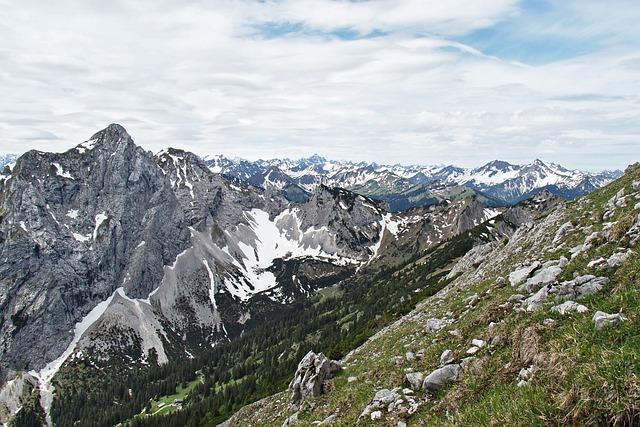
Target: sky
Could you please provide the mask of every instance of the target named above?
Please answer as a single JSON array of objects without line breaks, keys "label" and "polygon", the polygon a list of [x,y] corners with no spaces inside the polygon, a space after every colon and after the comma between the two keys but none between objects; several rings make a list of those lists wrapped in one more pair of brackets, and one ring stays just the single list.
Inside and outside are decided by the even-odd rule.
[{"label": "sky", "polygon": [[0,153],[20,153],[30,149],[64,152],[111,123],[123,124],[137,144],[155,152],[170,145],[204,155],[221,154],[252,159],[280,157],[299,158],[316,153],[331,159],[375,161],[379,163],[479,165],[495,158],[525,164],[537,158],[587,170],[621,168],[640,159],[640,2],[636,0],[359,0],[200,0],[72,1],[0,0]]}]

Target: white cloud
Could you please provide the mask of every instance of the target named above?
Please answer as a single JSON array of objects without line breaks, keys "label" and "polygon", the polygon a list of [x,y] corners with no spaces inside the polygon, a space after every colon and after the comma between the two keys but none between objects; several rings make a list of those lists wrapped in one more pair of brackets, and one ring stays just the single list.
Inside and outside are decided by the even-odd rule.
[{"label": "white cloud", "polygon": [[[638,66],[640,59],[631,49],[613,48],[545,65],[529,66],[492,57],[448,38],[512,17],[516,6],[512,1],[452,2],[401,0],[350,2],[298,0],[189,3],[166,0],[159,2],[40,2],[26,1],[4,4],[0,22],[0,136],[0,152],[14,152],[32,148],[62,151],[113,121],[123,124],[138,143],[154,151],[171,144],[203,154],[220,153],[249,157],[304,156],[317,152],[329,157],[398,162],[478,164],[493,158],[524,162],[540,156],[575,167],[620,167],[640,156],[637,139],[640,129]],[[275,38],[256,34],[256,28],[266,23],[302,23],[303,31]],[[364,35],[376,30],[387,33],[382,36],[347,41],[327,33],[347,27]]]}]

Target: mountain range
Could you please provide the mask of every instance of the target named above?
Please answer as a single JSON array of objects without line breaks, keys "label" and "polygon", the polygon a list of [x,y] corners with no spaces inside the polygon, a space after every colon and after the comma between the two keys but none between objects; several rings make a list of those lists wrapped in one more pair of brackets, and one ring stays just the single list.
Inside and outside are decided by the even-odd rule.
[{"label": "mountain range", "polygon": [[[0,422],[18,425],[140,425],[168,425],[163,415],[174,413],[200,420],[195,425],[216,425],[246,404],[280,390],[302,358],[311,348],[326,348],[329,354],[342,357],[352,349],[481,262],[470,256],[481,247],[495,249],[557,209],[565,209],[565,199],[606,184],[619,173],[587,174],[540,162],[519,166],[497,161],[473,170],[451,167],[385,166],[327,161],[317,156],[299,160],[246,161],[204,157],[172,147],[153,154],[137,145],[123,127],[114,123],[65,153],[27,152],[4,166],[0,181]],[[170,399],[174,395],[169,411],[161,409]],[[185,425],[178,415],[172,425]]]},{"label": "mountain range", "polygon": [[[289,203],[275,186],[260,187],[216,173],[195,154],[172,148],[153,154],[137,146],[121,125],[111,125],[64,154],[28,151],[0,176],[0,258],[0,315],[0,379],[12,382],[20,371],[38,388],[45,414],[50,417],[56,375],[64,365],[85,363],[111,370],[161,364],[184,357],[195,357],[213,346],[238,336],[278,307],[350,277],[361,269],[372,268],[378,259],[394,263],[500,214],[472,197],[444,203],[405,215],[388,213],[380,202],[344,189],[317,184],[303,203]],[[389,256],[408,240],[413,249]]]},{"label": "mountain range", "polygon": [[413,207],[433,204],[446,199],[457,199],[473,192],[490,204],[496,206],[508,206],[528,198],[536,192],[546,190],[565,198],[570,199],[586,194],[621,176],[622,172],[617,170],[593,173],[567,169],[554,163],[547,164],[540,160],[524,165],[516,165],[496,160],[476,168],[462,168],[454,166],[386,165],[362,162],[343,162],[328,160],[317,155],[297,160],[281,159],[250,161],[239,159],[232,159],[220,156],[205,157],[205,162],[213,172],[226,175],[262,188],[269,186],[280,188],[286,198],[293,201],[302,201],[319,184],[339,186],[375,199],[387,202],[391,211],[402,211]]}]

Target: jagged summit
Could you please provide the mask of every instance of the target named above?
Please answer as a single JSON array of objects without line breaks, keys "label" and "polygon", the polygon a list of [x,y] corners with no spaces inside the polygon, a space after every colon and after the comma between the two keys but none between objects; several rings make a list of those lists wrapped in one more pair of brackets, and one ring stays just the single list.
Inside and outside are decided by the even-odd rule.
[{"label": "jagged summit", "polygon": [[90,139],[91,140],[103,141],[114,140],[123,139],[121,138],[132,139],[125,129],[121,124],[112,123],[105,128],[95,133]]}]

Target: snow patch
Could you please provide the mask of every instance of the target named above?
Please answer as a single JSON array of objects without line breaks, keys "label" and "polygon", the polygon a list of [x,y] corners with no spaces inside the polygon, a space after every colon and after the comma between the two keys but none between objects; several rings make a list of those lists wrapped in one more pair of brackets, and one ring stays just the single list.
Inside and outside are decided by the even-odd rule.
[{"label": "snow patch", "polygon": [[98,233],[98,231],[103,222],[107,219],[108,219],[108,215],[104,212],[101,213],[96,215],[95,218],[95,225],[93,233],[93,240],[96,240]]},{"label": "snow patch", "polygon": [[48,425],[51,425],[50,411],[53,398],[54,388],[50,382],[66,360],[72,353],[75,347],[82,337],[85,332],[102,316],[112,300],[117,291],[117,289],[109,298],[99,303],[79,322],[74,326],[74,337],[63,353],[57,358],[49,363],[40,371],[31,371],[28,373],[38,379],[41,399],[41,404],[46,413]]},{"label": "snow patch", "polygon": [[72,235],[75,240],[82,242],[86,242],[92,239],[90,235],[84,235],[77,233],[73,232]]},{"label": "snow patch", "polygon": [[51,164],[56,168],[56,172],[59,176],[70,179],[74,179],[72,175],[67,171],[65,171],[59,163],[54,162],[54,163]]}]

